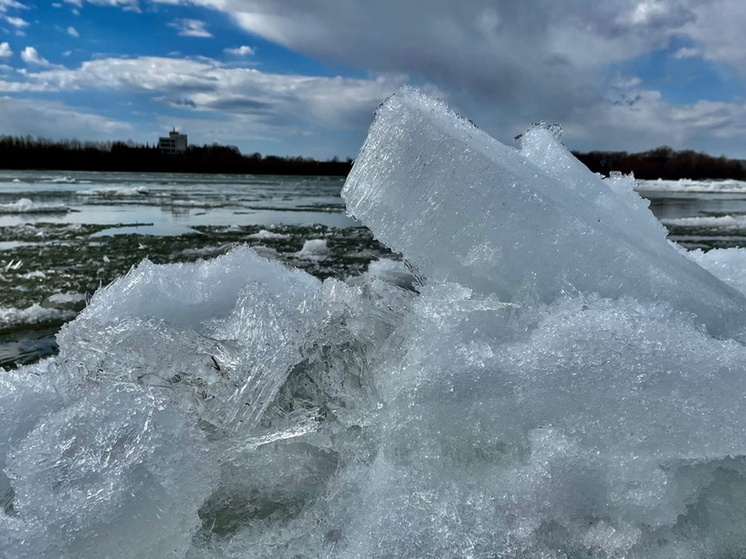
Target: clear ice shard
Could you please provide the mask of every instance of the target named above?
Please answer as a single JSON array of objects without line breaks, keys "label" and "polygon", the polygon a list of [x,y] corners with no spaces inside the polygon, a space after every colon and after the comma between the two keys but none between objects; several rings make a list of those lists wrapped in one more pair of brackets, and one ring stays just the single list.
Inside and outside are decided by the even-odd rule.
[{"label": "clear ice shard", "polygon": [[74,364],[83,375],[175,389],[183,393],[198,408],[202,418],[221,429],[250,428],[258,419],[286,378],[291,367],[298,361],[300,348],[307,338],[306,317],[313,309],[322,283],[312,276],[267,260],[244,246],[208,262],[159,266],[146,260],[111,286],[96,293],[89,305],[74,322],[67,324],[58,335],[61,361]]},{"label": "clear ice shard", "polygon": [[342,192],[350,215],[366,224],[383,243],[400,252],[429,279],[456,281],[481,293],[496,293],[504,302],[553,301],[566,294],[593,293],[612,298],[629,297],[648,302],[666,302],[683,311],[692,313],[716,336],[740,336],[746,321],[746,298],[674,250],[665,240],[665,233],[644,205],[616,192],[574,159],[549,130],[538,127],[523,135],[521,151],[502,144],[447,108],[442,102],[405,87],[379,107],[365,143]]}]

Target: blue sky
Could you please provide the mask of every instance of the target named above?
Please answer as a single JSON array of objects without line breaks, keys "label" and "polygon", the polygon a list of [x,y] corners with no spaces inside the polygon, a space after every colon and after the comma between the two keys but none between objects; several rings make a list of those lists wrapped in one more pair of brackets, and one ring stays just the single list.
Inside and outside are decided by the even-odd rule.
[{"label": "blue sky", "polygon": [[355,157],[377,105],[403,84],[414,85],[441,98],[505,143],[533,123],[541,120],[563,124],[565,143],[574,150],[611,149],[637,151],[667,145],[746,159],[746,107],[743,88],[746,75],[746,6],[739,0],[475,0],[217,0],[0,0],[0,134],[154,143],[173,126],[189,134],[190,142],[200,145],[216,142],[238,146],[244,153]]}]

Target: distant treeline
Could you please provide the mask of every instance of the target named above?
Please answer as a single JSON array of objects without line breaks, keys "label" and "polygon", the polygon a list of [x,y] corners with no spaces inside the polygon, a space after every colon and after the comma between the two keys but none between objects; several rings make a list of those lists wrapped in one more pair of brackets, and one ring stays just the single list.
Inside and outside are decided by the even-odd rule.
[{"label": "distant treeline", "polygon": [[633,172],[637,179],[667,179],[671,180],[682,179],[733,179],[746,180],[746,170],[740,161],[719,157],[715,157],[689,150],[678,151],[666,146],[644,152],[631,154],[626,152],[607,152],[595,151],[587,153],[572,153],[592,171],[608,176],[611,171],[619,171],[626,174]]},{"label": "distant treeline", "polygon": [[[161,152],[157,146],[135,144],[131,142],[81,142],[77,140],[56,141],[28,136],[0,136],[0,169],[64,170],[216,173],[314,175],[328,175],[347,176],[353,161],[334,158],[323,162],[303,157],[281,157],[257,153],[242,155],[237,147],[218,145],[190,146],[184,154],[170,155]],[[700,153],[689,150],[677,151],[669,147],[660,147],[649,151],[638,153],[595,151],[586,153],[572,153],[592,171],[607,175],[613,171],[632,173],[639,179],[735,179],[746,180],[746,170],[740,161]]]},{"label": "distant treeline", "polygon": [[10,169],[153,172],[224,173],[306,175],[347,175],[352,165],[352,159],[341,161],[337,158],[321,161],[300,157],[265,156],[259,153],[243,156],[237,147],[220,145],[190,146],[184,154],[168,155],[161,152],[157,146],[140,145],[129,142],[82,142],[75,140],[56,141],[30,137],[0,136],[0,169]]}]

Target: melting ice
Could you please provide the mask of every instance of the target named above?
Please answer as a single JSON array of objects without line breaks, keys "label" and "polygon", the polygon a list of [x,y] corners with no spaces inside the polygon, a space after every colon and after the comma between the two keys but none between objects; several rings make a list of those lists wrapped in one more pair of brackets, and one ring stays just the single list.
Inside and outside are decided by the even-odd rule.
[{"label": "melting ice", "polygon": [[[157,266],[147,261],[93,297],[85,311],[59,333],[60,356],[0,376],[0,455],[5,463],[0,479],[0,556],[11,558],[477,558],[691,558],[740,556],[746,553],[746,351],[743,345],[746,299],[733,271],[745,268],[744,251],[688,255],[670,244],[628,179],[601,180],[577,163],[548,129],[538,127],[523,135],[519,151],[500,144],[434,100],[404,88],[381,107],[343,192],[349,210],[407,262],[379,261],[362,277],[322,282],[241,248],[211,261]],[[303,249],[316,255],[321,244]]]}]

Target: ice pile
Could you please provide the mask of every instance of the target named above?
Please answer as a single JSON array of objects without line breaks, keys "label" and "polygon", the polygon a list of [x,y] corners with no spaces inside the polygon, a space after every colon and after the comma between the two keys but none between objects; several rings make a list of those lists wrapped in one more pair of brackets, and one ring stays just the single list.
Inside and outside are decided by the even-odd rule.
[{"label": "ice pile", "polygon": [[63,320],[71,318],[75,314],[71,311],[65,311],[55,308],[43,307],[36,303],[24,309],[0,307],[0,329],[7,329],[24,324],[37,324],[59,320]]},{"label": "ice pile", "polygon": [[70,207],[64,205],[51,203],[35,202],[28,198],[21,198],[15,202],[0,204],[0,214],[21,214],[52,213],[65,213],[73,211]]},{"label": "ice pile", "polygon": [[746,216],[740,215],[726,215],[722,216],[693,217],[681,218],[668,218],[661,221],[668,227],[682,226],[692,229],[707,229],[719,232],[738,232],[746,230]]},{"label": "ice pile", "polygon": [[[384,558],[671,558],[734,557],[746,554],[746,348],[742,345],[745,297],[673,248],[625,177],[603,182],[576,163],[546,126],[525,133],[520,152],[501,145],[435,101],[405,88],[382,106],[343,192],[351,212],[407,260],[378,262],[359,278],[320,281],[241,248],[210,261],[162,266],[145,262],[94,297],[85,311],[59,334],[60,356],[0,377],[0,453],[5,463],[0,479],[0,553],[11,558]],[[745,259],[733,254],[709,261],[710,270],[727,279],[731,261],[741,266]]]},{"label": "ice pile", "polygon": [[746,192],[746,182],[742,181],[726,179],[727,180],[713,180],[703,181],[687,179],[673,180],[668,180],[659,179],[655,180],[645,180],[640,182],[638,187],[640,191],[667,192],[711,193],[741,193]]},{"label": "ice pile", "polygon": [[77,191],[79,195],[88,196],[97,196],[105,198],[124,198],[141,197],[149,195],[150,191],[146,186],[137,186],[133,187],[100,187]]}]

